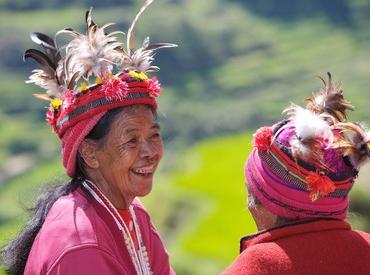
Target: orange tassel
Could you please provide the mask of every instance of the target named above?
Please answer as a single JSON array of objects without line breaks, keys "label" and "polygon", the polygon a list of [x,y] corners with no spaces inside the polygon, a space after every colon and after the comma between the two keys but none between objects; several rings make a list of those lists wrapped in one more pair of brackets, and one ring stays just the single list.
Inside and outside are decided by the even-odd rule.
[{"label": "orange tassel", "polygon": [[335,186],[333,182],[327,176],[318,174],[318,173],[313,172],[309,172],[308,177],[307,175],[305,179],[310,190],[311,190],[310,195],[311,200],[314,201],[321,197],[326,196],[335,190]]}]

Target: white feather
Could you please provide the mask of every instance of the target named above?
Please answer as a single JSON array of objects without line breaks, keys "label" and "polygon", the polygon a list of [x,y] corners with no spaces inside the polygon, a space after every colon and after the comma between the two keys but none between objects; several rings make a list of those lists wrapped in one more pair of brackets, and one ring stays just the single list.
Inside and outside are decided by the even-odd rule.
[{"label": "white feather", "polygon": [[82,35],[76,35],[74,39],[66,46],[66,60],[70,55],[69,68],[70,75],[72,75],[76,72],[81,72],[81,75],[88,77],[92,75],[102,77],[107,74],[112,73],[113,64],[117,64],[120,58],[120,54],[113,49],[122,45],[122,43],[118,42],[116,37],[105,35],[103,29],[98,29],[92,36]]},{"label": "white feather", "polygon": [[303,141],[320,137],[324,140],[328,148],[333,143],[334,137],[331,129],[327,122],[319,115],[314,114],[310,111],[302,108],[302,107],[296,105],[293,106],[294,110],[293,115],[293,120],[296,131],[297,138]]},{"label": "white feather", "polygon": [[129,62],[128,67],[127,69],[131,70],[135,70],[139,72],[147,72],[151,66],[151,64],[154,60],[153,55],[153,51],[144,51],[144,49],[142,48],[138,48],[129,58]]},{"label": "white feather", "polygon": [[165,48],[177,47],[177,44],[166,43],[150,44],[149,37],[145,37],[142,47],[132,52],[126,55],[122,55],[120,63],[124,69],[133,70],[140,72],[145,72],[143,73],[149,72],[158,71],[160,67],[152,66],[152,62],[154,61],[154,57],[155,53],[158,49]]},{"label": "white feather", "polygon": [[46,90],[46,94],[50,97],[52,98],[61,96],[61,88],[59,84],[57,82],[56,78],[51,78],[47,73],[46,75],[42,69],[34,69],[36,70],[32,70],[33,74],[29,76],[29,80],[26,81],[26,83],[33,83],[38,86]]}]

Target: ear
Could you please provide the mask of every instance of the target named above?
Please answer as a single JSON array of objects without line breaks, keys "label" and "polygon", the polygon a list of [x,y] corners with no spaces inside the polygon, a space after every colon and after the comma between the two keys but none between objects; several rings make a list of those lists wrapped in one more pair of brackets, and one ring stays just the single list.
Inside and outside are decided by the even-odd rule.
[{"label": "ear", "polygon": [[82,141],[82,142],[79,149],[79,152],[81,156],[84,160],[85,164],[90,168],[91,168],[95,169],[99,167],[99,163],[96,157],[97,145],[94,141],[87,139],[86,139]]}]

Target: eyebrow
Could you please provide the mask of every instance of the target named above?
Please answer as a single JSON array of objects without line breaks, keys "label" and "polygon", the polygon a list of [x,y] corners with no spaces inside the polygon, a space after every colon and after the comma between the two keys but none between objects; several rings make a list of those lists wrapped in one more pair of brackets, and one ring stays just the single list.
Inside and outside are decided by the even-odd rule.
[{"label": "eyebrow", "polygon": [[[127,134],[132,132],[140,130],[137,128],[128,128],[123,131]],[[154,123],[151,128],[152,129],[156,129],[160,130],[161,129],[159,124],[158,123]]]}]

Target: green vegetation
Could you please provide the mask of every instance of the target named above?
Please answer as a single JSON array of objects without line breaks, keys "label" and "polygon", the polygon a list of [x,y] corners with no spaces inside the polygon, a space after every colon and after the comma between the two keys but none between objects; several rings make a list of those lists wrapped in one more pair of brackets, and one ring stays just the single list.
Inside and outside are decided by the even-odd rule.
[{"label": "green vegetation", "polygon": [[[356,111],[350,114],[350,119],[370,122],[368,90],[370,86],[369,70],[370,66],[370,22],[369,18],[370,2],[365,0],[308,1],[272,0],[257,1],[249,0],[206,0],[157,0],[139,22],[136,34],[138,43],[149,33],[152,40],[178,43],[180,48],[164,50],[158,54],[156,63],[162,68],[159,76],[165,89],[160,101],[160,115],[167,151],[153,192],[145,202],[168,245],[174,264],[180,274],[213,274],[225,267],[238,252],[238,237],[255,229],[244,206],[245,197],[241,169],[248,147],[247,135],[228,135],[250,130],[279,119],[281,110],[291,101],[300,105],[311,92],[320,88],[321,84],[315,76],[331,71],[334,79],[342,81],[346,96],[356,107]],[[33,98],[30,94],[41,92],[38,88],[24,83],[35,64],[31,62],[23,63],[21,57],[24,50],[34,46],[27,35],[34,30],[52,35],[63,27],[72,27],[80,31],[84,29],[84,12],[90,5],[94,5],[94,19],[99,24],[111,21],[117,22],[115,29],[125,30],[139,4],[135,1],[88,1],[83,0],[51,1],[0,0],[0,244],[20,229],[26,218],[21,206],[30,207],[40,185],[55,181],[55,174],[63,175],[58,142],[46,124],[44,115],[46,103]],[[350,218],[357,228],[370,230],[369,197],[363,190],[368,187],[369,168],[366,168],[353,192],[353,214]]]}]

